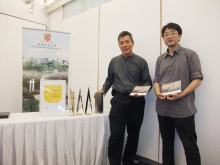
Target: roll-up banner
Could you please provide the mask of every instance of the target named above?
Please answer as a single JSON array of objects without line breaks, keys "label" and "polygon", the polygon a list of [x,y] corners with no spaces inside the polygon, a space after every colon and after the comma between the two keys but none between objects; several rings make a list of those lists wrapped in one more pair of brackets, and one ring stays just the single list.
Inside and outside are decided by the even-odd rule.
[{"label": "roll-up banner", "polygon": [[23,75],[23,86],[22,112],[35,112],[39,111],[40,105],[39,106],[40,96],[40,80],[66,80],[66,89],[64,89],[66,94],[66,108],[67,110],[68,92],[68,78],[69,56],[69,45],[70,33],[61,32],[36,29],[22,28],[23,38],[23,55],[22,59]]}]

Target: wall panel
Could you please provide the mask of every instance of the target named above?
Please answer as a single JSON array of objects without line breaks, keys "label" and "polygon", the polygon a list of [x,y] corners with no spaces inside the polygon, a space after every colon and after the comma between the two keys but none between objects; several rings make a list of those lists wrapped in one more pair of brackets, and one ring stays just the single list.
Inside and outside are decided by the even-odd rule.
[{"label": "wall panel", "polygon": [[86,95],[89,86],[92,100],[94,106],[94,101],[93,96],[97,89],[97,85],[98,63],[98,7],[92,9],[64,20],[63,23],[63,31],[71,33],[70,38],[69,63],[70,61],[69,68],[69,84],[72,91],[75,91],[75,100],[77,104],[77,97],[78,99],[79,88],[81,88],[84,101],[85,104],[86,100]]}]

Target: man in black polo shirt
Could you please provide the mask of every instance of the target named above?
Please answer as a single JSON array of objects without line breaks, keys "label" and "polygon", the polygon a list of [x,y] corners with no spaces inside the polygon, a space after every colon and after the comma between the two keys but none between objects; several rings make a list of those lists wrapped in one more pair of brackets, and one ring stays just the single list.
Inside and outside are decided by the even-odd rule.
[{"label": "man in black polo shirt", "polygon": [[[145,97],[136,95],[134,96],[129,95],[132,90],[135,86],[143,86],[145,85],[152,86],[152,82],[151,78],[149,74],[148,66],[146,60],[139,56],[133,53],[132,49],[134,45],[133,38],[131,32],[124,31],[119,34],[118,39],[118,43],[121,50],[122,54],[115,57],[111,59],[108,69],[108,74],[105,82],[101,90],[95,93],[102,93],[106,94],[112,86],[112,95],[114,96],[111,100],[111,105],[112,105],[109,116],[110,120],[110,128],[111,134],[109,140],[108,153],[109,161],[111,165],[121,165],[121,159],[124,165],[132,165],[136,154],[138,144],[140,128],[143,120],[145,103]],[[127,141],[122,157],[124,139],[125,131],[126,125],[128,134]]]},{"label": "man in black polo shirt", "polygon": [[[158,57],[156,64],[156,68],[154,82],[154,88],[156,96],[157,96],[156,107],[163,145],[162,153],[163,159],[163,165],[174,165],[174,150],[175,128],[182,142],[184,148],[186,157],[187,165],[201,165],[199,149],[197,145],[197,136],[196,136],[194,115],[197,111],[196,107],[194,102],[195,100],[194,90],[201,84],[201,80],[203,79],[203,75],[201,71],[201,67],[198,55],[192,50],[182,47],[179,43],[182,35],[182,31],[181,27],[177,24],[173,23],[169,23],[162,28],[162,35],[164,42],[168,47],[167,52]],[[172,83],[172,82],[181,81],[181,93],[171,94],[166,95],[161,92],[161,85]]]}]

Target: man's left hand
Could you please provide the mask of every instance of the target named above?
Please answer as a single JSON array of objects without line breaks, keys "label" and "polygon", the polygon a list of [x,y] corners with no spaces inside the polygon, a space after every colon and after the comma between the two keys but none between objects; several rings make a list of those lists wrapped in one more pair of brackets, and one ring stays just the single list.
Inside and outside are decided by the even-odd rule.
[{"label": "man's left hand", "polygon": [[171,94],[167,95],[167,100],[174,101],[175,101],[181,98],[181,95],[179,94]]},{"label": "man's left hand", "polygon": [[143,97],[143,95],[134,94],[133,97]]}]

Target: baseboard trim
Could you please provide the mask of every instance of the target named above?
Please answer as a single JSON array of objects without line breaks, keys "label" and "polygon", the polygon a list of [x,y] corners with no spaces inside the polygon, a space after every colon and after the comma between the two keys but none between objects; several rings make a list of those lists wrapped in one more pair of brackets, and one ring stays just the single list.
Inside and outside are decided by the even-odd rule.
[{"label": "baseboard trim", "polygon": [[160,163],[147,158],[137,155],[138,159],[139,158],[141,162],[146,163],[152,165],[163,165]]}]

